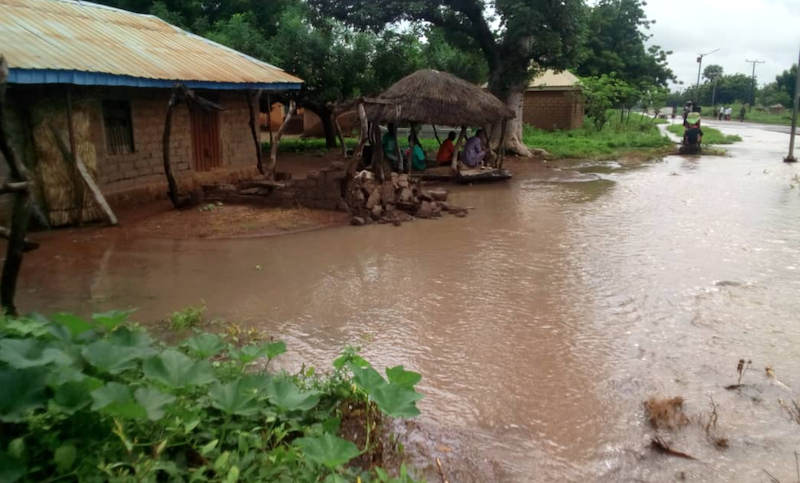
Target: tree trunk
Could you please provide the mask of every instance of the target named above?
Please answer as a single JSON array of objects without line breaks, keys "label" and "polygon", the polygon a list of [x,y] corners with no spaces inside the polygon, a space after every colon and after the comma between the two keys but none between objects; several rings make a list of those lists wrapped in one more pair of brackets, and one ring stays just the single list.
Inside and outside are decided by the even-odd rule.
[{"label": "tree trunk", "polygon": [[327,148],[337,148],[337,137],[336,132],[332,118],[332,112],[328,111],[328,112],[321,116],[322,124]]},{"label": "tree trunk", "polygon": [[348,178],[354,176],[359,162],[363,154],[363,150],[369,136],[368,129],[368,121],[365,109],[363,103],[359,103],[357,110],[360,121],[360,130],[359,141],[354,151],[353,156],[347,169]]},{"label": "tree trunk", "polygon": [[174,208],[178,209],[180,206],[178,187],[172,172],[171,162],[170,143],[172,120],[174,108],[178,101],[178,93],[173,90],[168,106],[162,138],[162,150],[164,171],[168,184],[168,196]]},{"label": "tree trunk", "polygon": [[343,159],[347,157],[347,148],[345,140],[338,120],[338,116],[335,112],[331,117],[332,121],[334,127],[341,146],[342,155]]},{"label": "tree trunk", "polygon": [[515,118],[508,120],[505,132],[505,136],[503,144],[507,151],[525,157],[532,157],[533,154],[523,141],[523,105],[526,86],[522,85],[513,86],[507,92],[497,91],[492,88],[492,83],[490,80],[490,89],[499,99],[507,104],[515,113]]},{"label": "tree trunk", "polygon": [[278,147],[282,137],[287,128],[290,121],[294,114],[296,109],[296,105],[294,101],[290,101],[289,108],[283,123],[276,135],[273,143],[271,147],[269,165],[267,171],[267,175],[269,179],[274,180],[276,171]]},{"label": "tree trunk", "polygon": [[260,110],[260,102],[262,91],[260,90],[253,90],[245,93],[249,109],[249,123],[256,150],[256,154],[257,168],[260,174],[264,175],[265,171],[263,165],[263,159],[262,146],[260,140],[259,128],[257,124],[257,114]]}]

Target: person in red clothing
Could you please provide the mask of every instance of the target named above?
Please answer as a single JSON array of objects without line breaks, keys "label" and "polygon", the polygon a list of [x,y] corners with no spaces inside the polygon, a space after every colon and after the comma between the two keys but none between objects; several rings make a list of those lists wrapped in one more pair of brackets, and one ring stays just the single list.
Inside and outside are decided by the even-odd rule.
[{"label": "person in red clothing", "polygon": [[456,132],[450,132],[447,139],[443,142],[438,152],[437,157],[437,161],[440,166],[450,165],[455,148],[454,142],[456,139]]}]

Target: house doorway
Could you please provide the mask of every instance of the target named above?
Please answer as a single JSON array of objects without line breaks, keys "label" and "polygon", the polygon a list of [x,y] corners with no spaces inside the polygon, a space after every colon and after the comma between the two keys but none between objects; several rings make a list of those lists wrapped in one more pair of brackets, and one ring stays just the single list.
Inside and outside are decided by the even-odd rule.
[{"label": "house doorway", "polygon": [[217,111],[209,112],[202,109],[193,108],[190,112],[194,170],[200,172],[205,172],[222,166],[221,144],[220,139],[219,116]]}]

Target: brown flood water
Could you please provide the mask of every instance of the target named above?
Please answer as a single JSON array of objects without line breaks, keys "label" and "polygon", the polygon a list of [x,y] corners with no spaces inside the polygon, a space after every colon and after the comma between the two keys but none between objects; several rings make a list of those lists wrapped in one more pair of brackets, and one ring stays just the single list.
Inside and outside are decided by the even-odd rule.
[{"label": "brown flood water", "polygon": [[[89,246],[65,246],[30,256],[23,275],[20,306],[82,313],[129,306],[141,307],[135,318],[150,324],[174,310],[205,300],[209,315],[257,327],[286,340],[290,348],[282,367],[295,371],[304,360],[325,369],[345,344],[358,344],[375,366],[402,364],[423,374],[421,416],[412,425],[396,425],[405,434],[410,462],[430,471],[433,456],[441,456],[453,482],[718,481],[768,482],[764,468],[783,482],[795,481],[794,451],[800,448],[800,426],[788,418],[777,401],[800,398],[800,186],[790,187],[799,168],[780,163],[788,140],[786,134],[735,126],[746,142],[731,148],[731,158],[672,158],[631,170],[609,163],[600,169],[599,180],[566,176],[556,183],[524,175],[507,184],[459,188],[451,195],[455,203],[476,208],[466,219],[421,220],[404,226],[342,227],[275,238],[219,241],[103,240]],[[690,416],[709,411],[711,396],[719,406],[718,434],[728,439],[730,448],[718,451],[696,424],[666,436],[674,447],[699,459],[692,462],[651,452],[648,446],[653,431],[643,417],[642,402],[652,395],[683,396]],[[736,365],[740,357],[752,359],[754,368],[743,379],[757,387],[739,392],[723,389],[737,380]],[[797,393],[770,383],[763,372],[771,364],[782,382]]]}]

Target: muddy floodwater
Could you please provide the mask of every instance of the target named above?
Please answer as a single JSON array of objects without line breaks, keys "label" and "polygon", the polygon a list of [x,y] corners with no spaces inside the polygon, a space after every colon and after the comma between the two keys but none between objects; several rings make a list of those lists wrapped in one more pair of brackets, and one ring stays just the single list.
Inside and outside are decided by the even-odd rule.
[{"label": "muddy floodwater", "polygon": [[[744,142],[729,148],[729,157],[669,158],[633,168],[613,163],[572,165],[518,176],[510,183],[456,188],[451,196],[454,203],[475,208],[468,217],[415,222],[401,226],[340,227],[273,238],[219,241],[107,240],[104,236],[40,250],[25,261],[19,306],[45,311],[66,310],[86,314],[112,308],[139,307],[136,319],[152,325],[173,310],[205,301],[208,316],[259,328],[289,343],[283,367],[294,371],[305,361],[325,369],[345,344],[357,344],[376,366],[401,364],[423,374],[421,416],[411,424],[398,424],[410,462],[430,472],[433,458],[441,457],[453,482],[721,481],[770,482],[765,470],[783,482],[796,481],[795,450],[800,450],[800,427],[779,404],[800,398],[800,208],[800,168],[782,163],[788,144],[788,134],[727,122],[722,129],[743,136]],[[673,448],[697,458],[689,460],[657,453],[649,447],[654,431],[644,416],[643,403],[649,396],[683,396],[690,425],[661,433]],[[727,439],[728,448],[718,448],[695,420],[709,415],[712,397],[719,409],[715,437]],[[750,386],[731,391],[724,388],[737,382],[736,366],[740,357],[754,361],[742,382]],[[766,366],[772,366],[780,384],[766,377]]]}]

